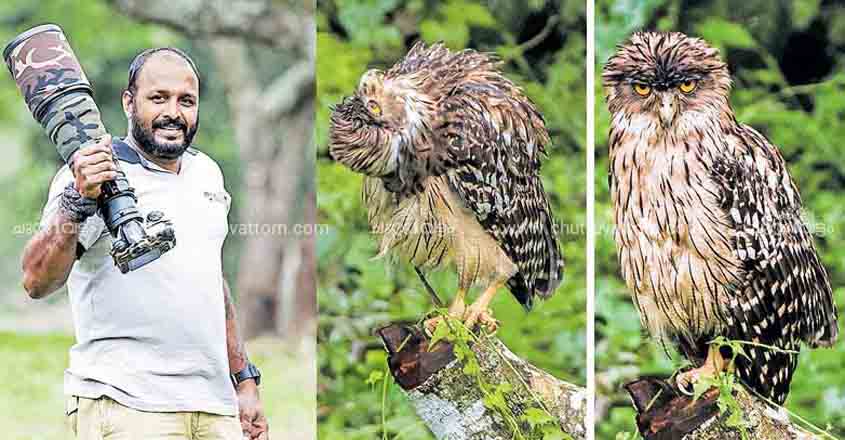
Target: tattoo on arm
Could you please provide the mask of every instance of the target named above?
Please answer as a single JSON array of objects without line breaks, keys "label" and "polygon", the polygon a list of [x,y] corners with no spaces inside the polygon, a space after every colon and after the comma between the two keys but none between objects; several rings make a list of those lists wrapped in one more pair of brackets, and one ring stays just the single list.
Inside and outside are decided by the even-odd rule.
[{"label": "tattoo on arm", "polygon": [[230,373],[236,373],[246,367],[247,363],[247,355],[238,328],[234,304],[229,287],[228,283],[224,278],[223,285],[226,322],[227,348],[229,361]]}]

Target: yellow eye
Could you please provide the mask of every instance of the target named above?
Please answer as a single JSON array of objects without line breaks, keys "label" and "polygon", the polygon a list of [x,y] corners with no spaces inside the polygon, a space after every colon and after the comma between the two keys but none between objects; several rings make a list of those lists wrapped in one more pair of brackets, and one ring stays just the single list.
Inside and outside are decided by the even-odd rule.
[{"label": "yellow eye", "polygon": [[650,94],[652,89],[649,86],[641,84],[634,84],[633,88],[635,92],[639,95],[644,97],[649,95]]},{"label": "yellow eye", "polygon": [[684,82],[679,85],[679,90],[686,94],[688,94],[692,92],[696,89],[697,85],[697,82],[693,80],[689,80]]},{"label": "yellow eye", "polygon": [[374,101],[368,101],[367,106],[368,110],[374,115],[376,116],[380,116],[381,114],[381,109],[379,105]]}]

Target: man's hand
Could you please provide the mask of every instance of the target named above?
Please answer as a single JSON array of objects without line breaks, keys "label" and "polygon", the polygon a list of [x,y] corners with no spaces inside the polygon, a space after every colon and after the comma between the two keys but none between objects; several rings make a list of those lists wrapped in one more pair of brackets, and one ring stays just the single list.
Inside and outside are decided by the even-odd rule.
[{"label": "man's hand", "polygon": [[243,433],[245,437],[250,440],[269,440],[268,426],[255,381],[250,378],[237,385],[237,393],[239,402],[240,418]]},{"label": "man's hand", "polygon": [[75,180],[75,189],[85,197],[91,199],[97,199],[101,192],[101,183],[117,178],[117,167],[113,159],[111,143],[112,136],[107,134],[94,144],[85,146],[76,151],[72,158],[72,169]]}]

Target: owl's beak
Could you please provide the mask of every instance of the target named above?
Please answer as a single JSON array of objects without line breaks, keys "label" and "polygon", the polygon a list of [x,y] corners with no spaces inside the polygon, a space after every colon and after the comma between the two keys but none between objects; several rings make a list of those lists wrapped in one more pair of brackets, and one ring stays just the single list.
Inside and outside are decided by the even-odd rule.
[{"label": "owl's beak", "polygon": [[664,128],[667,128],[671,126],[677,113],[678,104],[677,99],[671,91],[668,91],[661,94],[660,99],[659,115],[661,123]]}]

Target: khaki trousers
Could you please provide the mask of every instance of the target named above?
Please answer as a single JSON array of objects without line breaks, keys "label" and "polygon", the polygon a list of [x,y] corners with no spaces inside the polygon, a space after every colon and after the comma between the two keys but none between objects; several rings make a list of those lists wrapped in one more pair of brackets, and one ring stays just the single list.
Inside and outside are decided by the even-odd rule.
[{"label": "khaki trousers", "polygon": [[244,440],[239,420],[235,417],[196,412],[159,413],[138,411],[124,406],[107,397],[92,399],[77,397],[70,397],[66,407],[67,421],[75,439],[80,440]]}]

